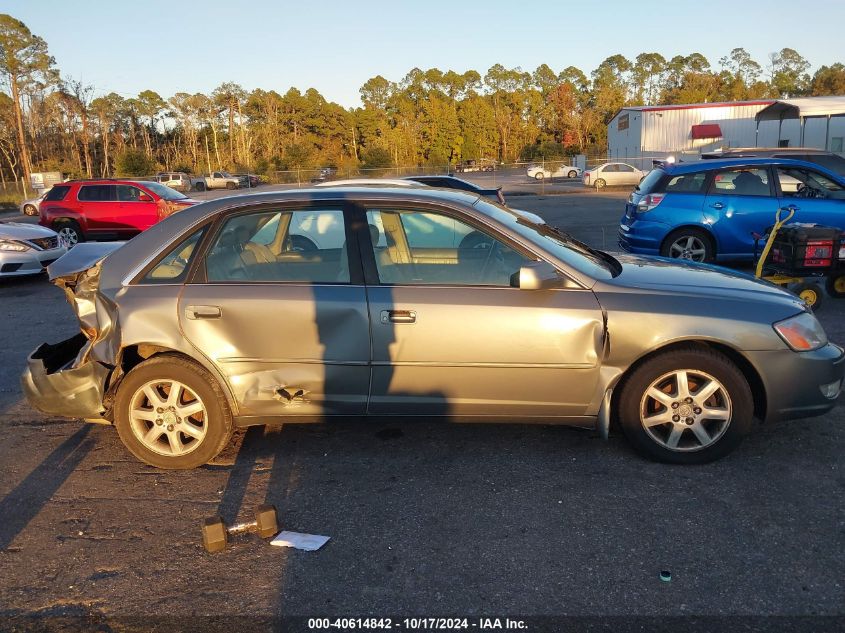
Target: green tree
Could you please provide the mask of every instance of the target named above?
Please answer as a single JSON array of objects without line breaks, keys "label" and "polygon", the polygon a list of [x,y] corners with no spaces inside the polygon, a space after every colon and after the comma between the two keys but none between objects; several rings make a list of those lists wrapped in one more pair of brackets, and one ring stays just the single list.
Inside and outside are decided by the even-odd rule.
[{"label": "green tree", "polygon": [[836,95],[845,95],[845,66],[841,63],[836,63],[829,66],[821,66],[816,72],[813,77],[811,85],[811,93],[813,96]]},{"label": "green tree", "polygon": [[118,176],[126,176],[131,177],[148,176],[152,174],[156,171],[156,162],[143,151],[135,149],[127,148],[116,157],[116,171]]},{"label": "green tree", "polygon": [[47,43],[40,37],[34,35],[24,23],[7,14],[0,14],[0,70],[11,91],[17,133],[18,149],[25,179],[24,188],[28,186],[32,168],[30,157],[27,146],[21,101],[21,90],[26,84],[40,80],[47,82],[55,79],[57,75],[53,68],[55,61],[48,53]]},{"label": "green tree", "polygon": [[806,71],[810,68],[810,63],[792,48],[784,48],[779,51],[770,55],[770,65],[771,85],[776,95],[781,98],[788,98],[802,95],[808,92],[810,84],[810,78]]}]

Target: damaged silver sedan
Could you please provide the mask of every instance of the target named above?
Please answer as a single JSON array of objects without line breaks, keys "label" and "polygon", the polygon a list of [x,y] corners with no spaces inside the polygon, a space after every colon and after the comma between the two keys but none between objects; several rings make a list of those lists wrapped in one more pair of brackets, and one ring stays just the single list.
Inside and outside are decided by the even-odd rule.
[{"label": "damaged silver sedan", "polygon": [[509,210],[471,194],[433,189],[348,187],[250,195],[211,201],[173,215],[125,244],[81,244],[50,267],[50,276],[66,293],[78,315],[82,332],[71,339],[34,350],[21,381],[31,405],[47,413],[113,424],[125,445],[139,459],[162,468],[192,468],[208,462],[224,448],[236,426],[334,420],[352,416],[416,416],[490,422],[544,421],[591,427],[604,435],[617,424],[637,450],[649,458],[674,463],[699,463],[719,458],[736,447],[756,420],[798,418],[823,414],[833,407],[841,389],[845,357],[799,300],[773,285],[715,267],[627,255],[615,257],[589,248],[527,213]]}]

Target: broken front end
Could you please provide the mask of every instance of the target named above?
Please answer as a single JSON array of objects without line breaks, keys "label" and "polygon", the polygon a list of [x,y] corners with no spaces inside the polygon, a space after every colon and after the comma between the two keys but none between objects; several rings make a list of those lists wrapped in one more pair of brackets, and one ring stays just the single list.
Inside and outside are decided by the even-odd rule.
[{"label": "broken front end", "polygon": [[98,292],[99,278],[103,259],[123,244],[119,243],[82,243],[47,268],[51,281],[63,289],[80,322],[81,332],[66,340],[55,344],[41,344],[29,357],[21,381],[23,392],[31,405],[44,413],[99,422],[110,422],[109,385],[117,379],[120,369],[115,362],[117,349],[114,343],[114,305]]}]

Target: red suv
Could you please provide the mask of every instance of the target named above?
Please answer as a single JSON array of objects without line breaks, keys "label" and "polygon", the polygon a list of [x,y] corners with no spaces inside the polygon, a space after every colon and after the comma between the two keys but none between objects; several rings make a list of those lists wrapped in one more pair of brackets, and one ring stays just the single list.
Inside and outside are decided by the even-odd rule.
[{"label": "red suv", "polygon": [[169,215],[198,202],[166,186],[155,182],[110,179],[106,180],[80,180],[57,184],[48,192],[40,206],[40,225],[56,230],[69,247],[87,239],[127,239],[145,230]]}]

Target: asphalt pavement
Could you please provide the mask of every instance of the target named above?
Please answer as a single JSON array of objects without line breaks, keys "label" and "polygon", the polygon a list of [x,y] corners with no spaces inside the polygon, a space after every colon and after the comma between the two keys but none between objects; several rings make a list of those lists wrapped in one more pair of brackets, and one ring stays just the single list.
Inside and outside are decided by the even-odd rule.
[{"label": "asphalt pavement", "polygon": [[[48,627],[69,630],[193,630],[308,629],[308,620],[278,621],[277,616],[392,618],[393,630],[419,629],[403,618],[467,616],[469,628],[483,628],[481,617],[523,619],[536,630],[842,630],[845,601],[843,463],[845,414],[840,406],[824,417],[760,426],[735,453],[718,462],[698,467],[677,467],[645,462],[617,435],[604,442],[589,431],[543,425],[458,425],[432,421],[385,420],[251,429],[239,435],[214,464],[189,472],[161,472],[137,462],[124,450],[112,428],[46,417],[27,407],[17,382],[28,353],[42,341],[57,342],[79,330],[61,292],[41,277],[0,281],[0,430],[0,629]],[[611,247],[626,192],[574,192],[567,195],[522,196],[511,204],[535,212],[593,245]],[[239,537],[226,552],[210,556],[202,548],[199,525],[205,516],[248,517],[256,504],[275,503],[282,528],[332,537],[317,553],[272,547],[254,536]],[[818,315],[834,342],[845,344],[845,302],[830,300]],[[661,571],[671,571],[670,582],[660,580]]]}]

